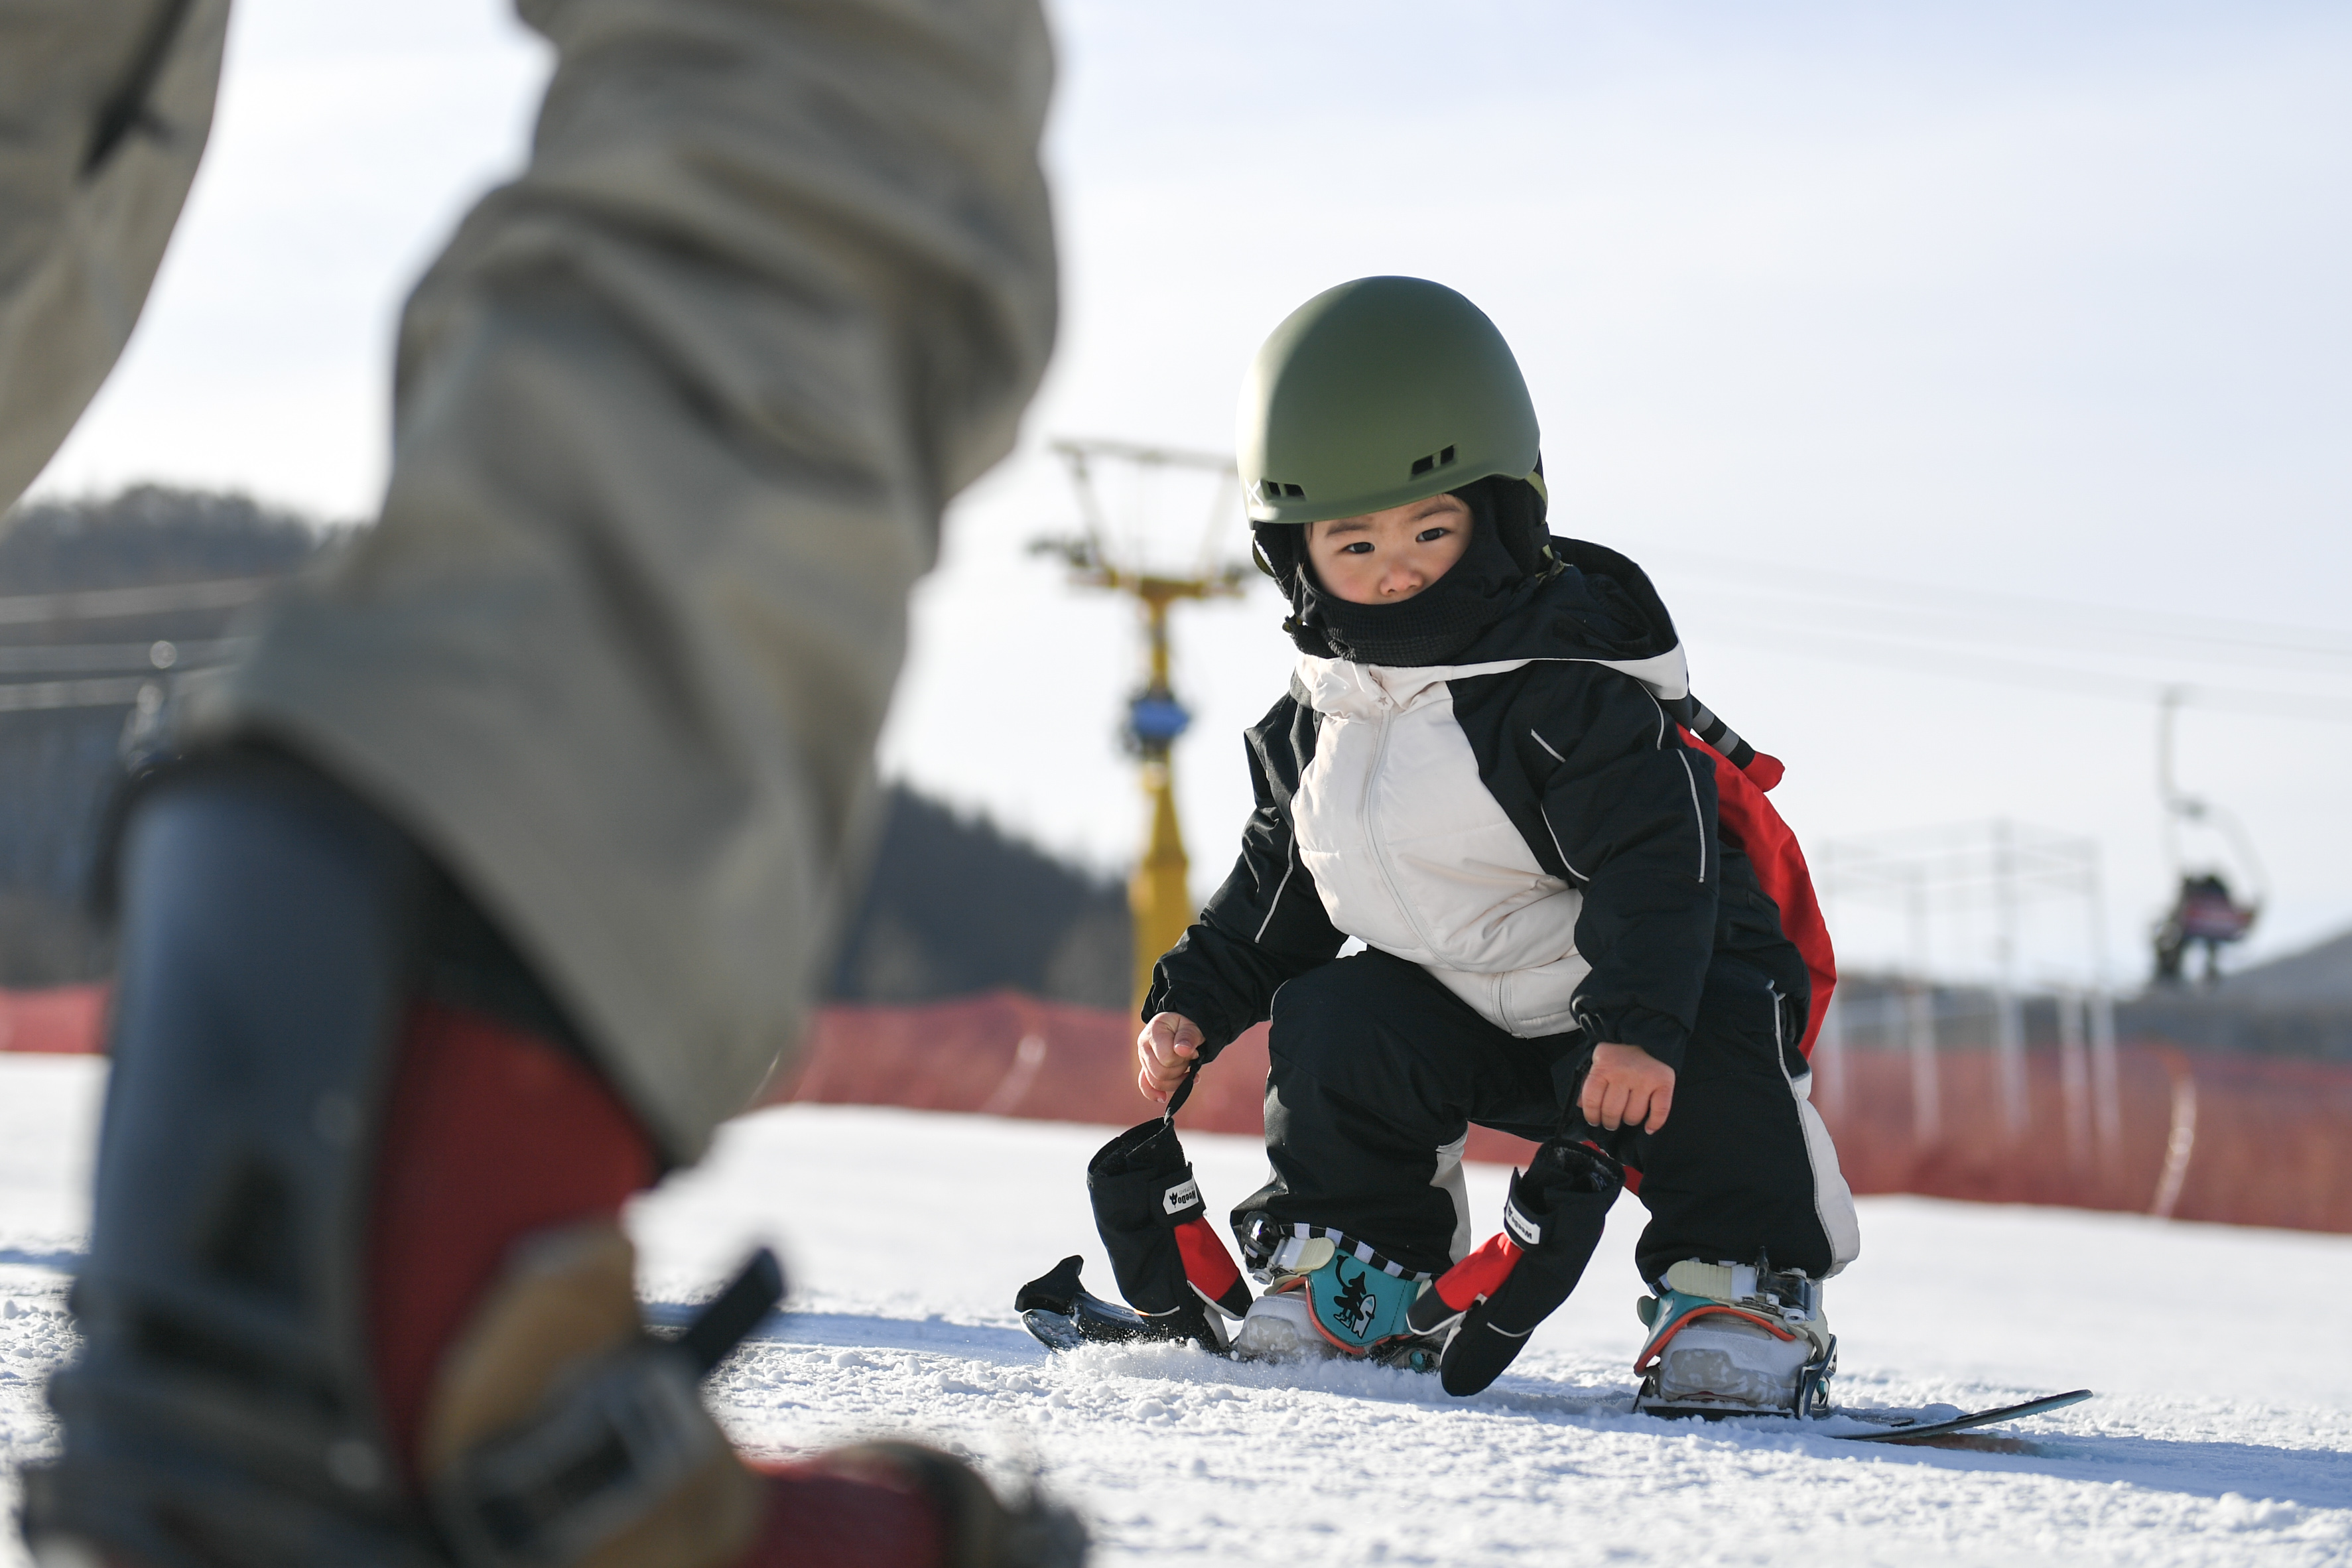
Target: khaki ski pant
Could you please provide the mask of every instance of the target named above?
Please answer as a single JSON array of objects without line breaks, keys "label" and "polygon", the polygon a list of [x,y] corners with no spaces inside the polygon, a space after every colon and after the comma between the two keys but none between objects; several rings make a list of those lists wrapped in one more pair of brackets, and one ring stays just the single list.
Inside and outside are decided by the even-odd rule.
[{"label": "khaki ski pant", "polygon": [[[672,1159],[690,1161],[796,1046],[858,854],[877,733],[904,649],[908,587],[933,563],[943,502],[1006,453],[1053,339],[1055,265],[1037,149],[1051,68],[1036,0],[520,0],[519,11],[559,52],[528,170],[478,205],[406,305],[396,355],[394,462],[380,521],[277,604],[250,660],[184,703],[190,740],[257,734],[306,753],[379,804],[442,858],[541,971]],[[104,376],[135,317],[200,151],[218,60],[226,0],[0,0],[0,501],[28,484]],[[92,118],[128,79],[159,15],[172,24],[141,120],[106,164],[84,170]]]}]

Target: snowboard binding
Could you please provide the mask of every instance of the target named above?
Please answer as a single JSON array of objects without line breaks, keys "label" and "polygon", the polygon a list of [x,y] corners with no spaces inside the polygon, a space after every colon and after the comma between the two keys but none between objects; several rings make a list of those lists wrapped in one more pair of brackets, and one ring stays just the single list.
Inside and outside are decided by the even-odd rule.
[{"label": "snowboard binding", "polygon": [[1822,1283],[1800,1270],[1773,1271],[1767,1260],[1750,1266],[1686,1260],[1673,1265],[1636,1310],[1651,1331],[1634,1364],[1643,1380],[1634,1408],[1647,1414],[1718,1418],[1739,1415],[1823,1416],[1835,1407],[1829,1385],[1836,1366],[1836,1342],[1822,1307]]}]

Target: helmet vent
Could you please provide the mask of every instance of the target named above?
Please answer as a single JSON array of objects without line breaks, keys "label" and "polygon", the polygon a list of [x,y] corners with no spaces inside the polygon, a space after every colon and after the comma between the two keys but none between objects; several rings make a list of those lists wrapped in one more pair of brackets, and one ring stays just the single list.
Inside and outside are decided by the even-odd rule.
[{"label": "helmet vent", "polygon": [[1262,480],[1259,488],[1262,497],[1268,501],[1277,500],[1285,498],[1302,499],[1305,492],[1299,485],[1284,483],[1268,479]]},{"label": "helmet vent", "polygon": [[1443,466],[1449,465],[1455,460],[1456,447],[1450,445],[1437,453],[1416,459],[1412,466],[1412,476],[1418,477]]}]

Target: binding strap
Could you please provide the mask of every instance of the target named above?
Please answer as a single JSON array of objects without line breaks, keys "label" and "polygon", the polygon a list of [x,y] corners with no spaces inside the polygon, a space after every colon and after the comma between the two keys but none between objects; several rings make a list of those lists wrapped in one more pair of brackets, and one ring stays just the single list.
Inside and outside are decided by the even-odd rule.
[{"label": "binding strap", "polygon": [[726,1359],[782,1298],[785,1283],[773,1254],[763,1247],[728,1287],[674,1342],[644,1339],[619,1351],[528,1420],[477,1446],[430,1486],[432,1510],[452,1553],[465,1568],[530,1568],[581,1560],[648,1516],[727,1451],[727,1439],[700,1404],[697,1384]]},{"label": "binding strap", "polygon": [[1242,1240],[1244,1250],[1254,1267],[1264,1268],[1273,1258],[1276,1247],[1286,1239],[1327,1239],[1332,1243],[1336,1251],[1392,1278],[1417,1282],[1433,1279],[1431,1271],[1413,1269],[1337,1228],[1299,1222],[1283,1222],[1261,1213],[1251,1215]]}]

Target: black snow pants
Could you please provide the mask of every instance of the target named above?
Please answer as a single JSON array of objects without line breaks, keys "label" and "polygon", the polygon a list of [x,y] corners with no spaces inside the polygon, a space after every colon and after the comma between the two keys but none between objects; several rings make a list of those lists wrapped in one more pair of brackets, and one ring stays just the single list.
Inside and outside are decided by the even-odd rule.
[{"label": "black snow pants", "polygon": [[[1580,1121],[1569,1096],[1591,1047],[1580,1033],[1521,1039],[1491,1024],[1416,964],[1374,950],[1339,959],[1285,984],[1274,998],[1265,1111],[1270,1181],[1234,1211],[1237,1232],[1253,1214],[1338,1229],[1417,1270],[1448,1268],[1461,1217],[1451,1192],[1437,1184],[1443,1155],[1475,1123],[1539,1142]],[[1791,1046],[1794,1006],[1775,994],[1763,973],[1738,958],[1719,955],[1713,963],[1664,1129],[1619,1134],[1614,1150],[1638,1175],[1638,1195],[1651,1215],[1635,1258],[1646,1282],[1685,1258],[1801,1268],[1818,1278],[1832,1270],[1834,1223],[1852,1236],[1851,1202],[1833,1163],[1821,1180],[1790,1077],[1803,1067]]]}]

